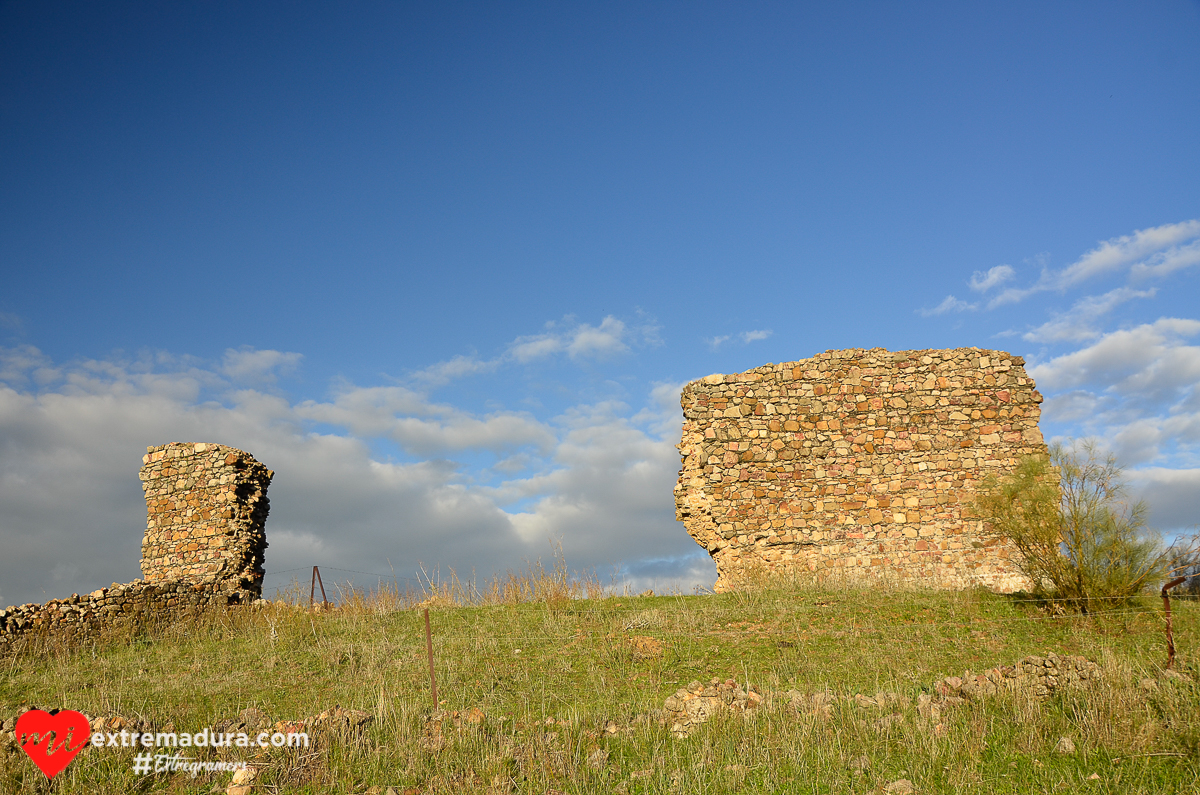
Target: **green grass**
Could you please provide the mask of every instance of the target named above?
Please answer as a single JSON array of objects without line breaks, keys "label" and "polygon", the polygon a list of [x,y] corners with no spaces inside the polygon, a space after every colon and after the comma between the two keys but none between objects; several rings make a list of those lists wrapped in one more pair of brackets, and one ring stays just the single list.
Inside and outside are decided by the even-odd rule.
[{"label": "green grass", "polygon": [[[1161,677],[1166,658],[1160,599],[1095,615],[1054,615],[1037,604],[979,591],[944,592],[791,586],[737,594],[574,599],[432,608],[431,614],[442,711],[483,710],[482,723],[442,721],[441,743],[430,735],[431,705],[422,613],[396,598],[350,599],[342,609],[313,613],[280,605],[208,617],[77,650],[35,649],[0,663],[0,717],[11,718],[22,703],[148,720],[158,726],[196,733],[253,705],[274,720],[297,720],[337,705],[369,711],[375,718],[360,735],[324,738],[312,750],[232,754],[263,768],[255,792],[363,792],[375,785],[417,792],[735,792],[870,793],[902,778],[912,781],[918,793],[1186,793],[1200,790],[1200,603],[1175,600],[1176,665],[1192,682]],[[947,709],[940,731],[917,713],[916,698],[935,680],[1051,652],[1086,655],[1105,670],[1102,683],[1037,704],[1014,694]],[[0,792],[223,792],[230,774],[133,776],[133,749],[88,749],[50,783],[18,749],[0,750]],[[689,681],[729,677],[769,695],[766,706],[750,717],[722,714],[685,739],[675,739],[658,718],[664,699]],[[788,690],[849,695],[893,690],[906,698],[900,708],[865,708],[839,698],[830,717],[794,710],[783,695]],[[639,651],[633,637],[657,639],[661,654]],[[1053,753],[1063,735],[1076,742],[1074,755]]]}]

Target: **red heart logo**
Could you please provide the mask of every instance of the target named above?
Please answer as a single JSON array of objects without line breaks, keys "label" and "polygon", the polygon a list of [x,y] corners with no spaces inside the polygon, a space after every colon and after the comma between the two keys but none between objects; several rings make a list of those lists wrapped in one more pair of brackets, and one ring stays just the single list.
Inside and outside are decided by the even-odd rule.
[{"label": "red heart logo", "polygon": [[[90,726],[86,717],[77,711],[60,710],[50,713],[35,709],[26,712],[18,719],[15,729],[16,738],[23,749],[48,778],[52,778],[64,769],[90,740]],[[76,737],[83,737],[76,746],[70,745]]]}]

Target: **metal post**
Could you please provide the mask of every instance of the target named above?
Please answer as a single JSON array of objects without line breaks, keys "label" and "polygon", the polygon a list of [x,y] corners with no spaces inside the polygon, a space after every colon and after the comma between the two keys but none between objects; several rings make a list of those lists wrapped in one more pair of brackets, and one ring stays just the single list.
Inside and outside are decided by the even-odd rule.
[{"label": "metal post", "polygon": [[1171,581],[1164,585],[1161,591],[1161,595],[1164,603],[1164,607],[1166,623],[1166,632],[1168,652],[1168,661],[1166,666],[1166,670],[1170,670],[1173,665],[1175,657],[1175,648],[1173,643],[1172,618],[1168,590],[1184,582],[1188,577],[1180,577]]},{"label": "metal post", "polygon": [[314,572],[319,586],[322,592],[323,608],[328,610],[328,603],[323,585],[323,583],[318,567],[314,566]]},{"label": "metal post", "polygon": [[431,683],[431,688],[434,707],[434,711],[437,712],[439,706],[436,683],[429,614],[429,609],[425,607],[424,612],[428,659]]},{"label": "metal post", "polygon": [[313,567],[312,579],[310,587],[310,611],[313,606],[316,584],[317,566]]}]

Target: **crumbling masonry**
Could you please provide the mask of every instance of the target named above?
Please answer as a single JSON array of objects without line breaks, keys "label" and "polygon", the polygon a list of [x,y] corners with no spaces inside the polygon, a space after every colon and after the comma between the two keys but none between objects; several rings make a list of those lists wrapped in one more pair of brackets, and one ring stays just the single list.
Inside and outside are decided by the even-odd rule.
[{"label": "crumbling masonry", "polygon": [[270,505],[265,493],[274,474],[247,452],[221,445],[201,443],[187,444],[176,443],[148,449],[140,475],[147,505],[147,525],[142,550],[142,570],[145,581],[154,582],[182,579],[208,579],[237,580],[240,588],[260,592],[266,543],[264,527]]},{"label": "crumbling masonry", "polygon": [[1015,549],[970,515],[977,484],[987,475],[1008,473],[1022,455],[1047,452],[1038,424],[1041,396],[1023,367],[1024,359],[1004,352],[972,348],[891,352],[879,348],[830,351],[802,361],[765,365],[740,374],[708,376],[683,388],[682,467],[675,490],[677,518],[717,562],[717,591],[729,590],[753,573],[793,569],[822,578],[833,574],[849,580],[891,580],[948,588],[982,585],[1007,593],[1029,585],[1014,564]]},{"label": "crumbling masonry", "polygon": [[248,604],[260,597],[266,541],[264,528],[269,506],[266,494],[273,473],[244,451],[212,443],[174,443],[147,449],[140,474],[147,505],[147,525],[143,543],[142,568],[144,579],[42,604],[27,604],[0,610],[0,657],[36,639],[75,643],[98,638],[113,630],[234,604]]}]

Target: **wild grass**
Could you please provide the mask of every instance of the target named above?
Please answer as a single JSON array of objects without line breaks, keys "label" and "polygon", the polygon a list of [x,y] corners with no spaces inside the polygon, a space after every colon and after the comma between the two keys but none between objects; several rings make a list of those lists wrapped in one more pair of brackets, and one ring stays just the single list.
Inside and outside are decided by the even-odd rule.
[{"label": "wild grass", "polygon": [[[1175,601],[1176,668],[1185,678],[1163,675],[1166,654],[1160,601],[1148,599],[1091,614],[1059,613],[1046,604],[978,591],[955,592],[767,581],[735,593],[705,596],[602,596],[595,585],[557,564],[548,571],[536,564],[475,589],[452,577],[414,591],[343,592],[337,609],[312,611],[285,600],[154,628],[86,648],[28,650],[0,667],[0,717],[11,717],[22,704],[129,717],[193,733],[254,706],[274,720],[297,720],[337,705],[369,712],[373,719],[360,734],[322,739],[308,751],[274,749],[239,757],[262,769],[255,793],[355,792],[393,785],[397,792],[646,793],[764,792],[875,793],[904,778],[920,793],[1183,793],[1200,791],[1200,603]],[[940,730],[919,712],[915,699],[937,679],[1049,652],[1084,655],[1102,664],[1104,678],[1086,689],[1062,692],[1044,703],[1011,694],[947,709]],[[18,749],[0,752],[0,792],[221,792],[230,774],[134,776],[133,749],[89,748],[50,783]],[[683,685],[712,677],[733,678],[768,695],[767,705],[749,717],[719,715],[688,738],[676,739],[658,719],[665,698]],[[837,695],[829,716],[792,708],[783,694],[789,690]],[[430,699],[423,608],[430,610],[440,703],[436,713]],[[899,692],[904,702],[893,708],[861,707],[843,695]],[[1075,742],[1075,753],[1054,753],[1062,736]]]}]

